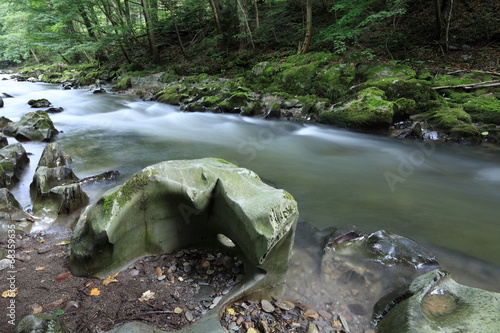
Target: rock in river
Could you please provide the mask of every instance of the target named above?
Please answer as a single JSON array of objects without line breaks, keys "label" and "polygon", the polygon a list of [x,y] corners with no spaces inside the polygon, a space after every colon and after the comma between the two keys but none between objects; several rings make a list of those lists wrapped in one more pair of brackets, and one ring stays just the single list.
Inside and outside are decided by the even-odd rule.
[{"label": "rock in river", "polygon": [[25,115],[16,123],[7,126],[4,130],[4,134],[15,137],[19,141],[41,141],[48,142],[52,141],[55,136],[58,132],[46,111],[34,111],[36,112],[31,112]]}]

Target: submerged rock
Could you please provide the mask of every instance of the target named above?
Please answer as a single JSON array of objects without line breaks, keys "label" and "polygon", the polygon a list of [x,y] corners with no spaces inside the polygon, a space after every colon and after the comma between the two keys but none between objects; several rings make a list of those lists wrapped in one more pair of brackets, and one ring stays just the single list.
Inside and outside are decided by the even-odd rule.
[{"label": "submerged rock", "polygon": [[20,143],[16,143],[4,147],[0,149],[0,187],[4,187],[9,189],[13,187],[19,180],[21,176],[23,170],[29,162],[26,151]]},{"label": "submerged rock", "polygon": [[34,111],[36,112],[31,112],[25,115],[16,123],[10,125],[5,128],[4,132],[6,135],[15,137],[19,141],[43,141],[48,142],[52,141],[55,135],[59,133],[55,127],[47,112],[43,111]]},{"label": "submerged rock", "polygon": [[497,332],[500,328],[500,294],[469,287],[456,283],[447,272],[436,270],[418,277],[411,283],[388,295],[380,300],[375,307],[374,316],[374,322],[378,333],[391,332],[399,332],[432,333],[437,331],[445,333],[458,332]]},{"label": "submerged rock", "polygon": [[28,101],[28,105],[29,105],[33,108],[47,108],[52,106],[52,105],[48,100],[43,98],[44,99],[33,99]]}]

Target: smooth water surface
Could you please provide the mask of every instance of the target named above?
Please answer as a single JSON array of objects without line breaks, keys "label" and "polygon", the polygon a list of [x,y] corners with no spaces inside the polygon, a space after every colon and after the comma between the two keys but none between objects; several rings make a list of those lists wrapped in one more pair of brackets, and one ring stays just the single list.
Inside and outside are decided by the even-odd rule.
[{"label": "smooth water surface", "polygon": [[[24,114],[33,110],[26,103],[31,98],[47,98],[56,107],[64,107],[64,112],[51,115],[57,129],[63,132],[56,137],[65,152],[73,156],[73,169],[80,178],[111,170],[120,170],[119,184],[144,167],[164,160],[218,157],[253,170],[267,182],[290,192],[299,203],[300,220],[310,223],[321,229],[331,226],[354,225],[366,232],[383,229],[409,237],[423,244],[462,253],[500,268],[500,150],[496,147],[438,147],[432,143],[421,143],[373,136],[325,127],[209,113],[193,113],[179,112],[178,108],[160,103],[140,101],[134,97],[108,94],[94,95],[85,90],[62,90],[56,85],[8,81],[2,80],[0,84],[0,94],[6,92],[15,98],[4,98],[5,107],[0,109],[0,115],[16,121]],[[13,192],[25,208],[30,204],[27,192],[32,174],[28,174]],[[33,154],[30,173],[36,166],[44,144],[32,143],[24,145]],[[112,185],[97,184],[84,188],[94,200]],[[460,262],[453,265],[456,275],[469,270],[471,260]],[[450,256],[447,260],[463,260],[458,256]]]}]

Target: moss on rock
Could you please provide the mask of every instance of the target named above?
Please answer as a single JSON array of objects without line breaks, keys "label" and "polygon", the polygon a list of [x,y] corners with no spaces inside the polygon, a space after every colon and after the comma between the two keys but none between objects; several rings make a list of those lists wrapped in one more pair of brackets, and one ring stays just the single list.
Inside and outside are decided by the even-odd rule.
[{"label": "moss on rock", "polygon": [[116,89],[119,90],[126,90],[132,87],[132,79],[129,77],[123,77],[116,85]]},{"label": "moss on rock", "polygon": [[335,106],[329,110],[322,113],[319,118],[319,122],[353,129],[388,129],[393,121],[394,107],[394,103],[384,99],[385,93],[381,90],[374,87],[370,87],[359,92],[349,101],[339,106]]},{"label": "moss on rock", "polygon": [[368,63],[360,67],[359,73],[362,78],[367,81],[377,81],[382,79],[393,78],[406,80],[410,79],[414,79],[416,76],[416,72],[407,65],[395,64],[378,64],[374,65]]}]

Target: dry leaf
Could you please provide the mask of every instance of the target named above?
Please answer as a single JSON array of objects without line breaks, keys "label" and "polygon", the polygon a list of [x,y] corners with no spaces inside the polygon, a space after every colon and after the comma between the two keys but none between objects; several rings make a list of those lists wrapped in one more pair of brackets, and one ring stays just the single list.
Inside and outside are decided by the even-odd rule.
[{"label": "dry leaf", "polygon": [[94,288],[90,291],[90,295],[93,296],[98,296],[100,294],[100,290],[98,288]]},{"label": "dry leaf", "polygon": [[17,296],[19,292],[17,287],[14,289],[5,290],[2,294],[2,297],[5,298],[13,298]]},{"label": "dry leaf", "polygon": [[145,301],[147,301],[154,298],[155,293],[150,291],[150,290],[145,291],[142,295],[138,300],[142,302]]},{"label": "dry leaf", "polygon": [[114,274],[107,277],[103,280],[103,284],[106,286],[111,283],[113,282],[117,282],[119,281],[114,278],[118,275],[118,272]]},{"label": "dry leaf", "polygon": [[59,299],[51,303],[45,305],[45,307],[58,307],[65,303],[68,299],[69,298],[62,298],[60,299]]},{"label": "dry leaf", "polygon": [[58,246],[62,245],[66,245],[70,244],[70,241],[62,241],[58,243],[55,244]]},{"label": "dry leaf", "polygon": [[161,267],[156,267],[155,269],[155,273],[157,277],[162,276],[163,274]]},{"label": "dry leaf", "polygon": [[174,309],[174,313],[179,314],[183,312],[183,309],[179,307],[177,307]]},{"label": "dry leaf", "polygon": [[89,282],[84,286],[87,287],[88,287],[94,284],[94,282]]},{"label": "dry leaf", "polygon": [[59,281],[65,280],[70,277],[71,277],[71,273],[67,272],[64,273],[60,274],[55,278],[55,279]]},{"label": "dry leaf", "polygon": [[45,269],[45,267],[43,266],[38,266],[40,267],[36,267],[35,270],[36,271],[41,271]]}]

